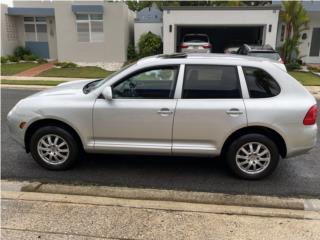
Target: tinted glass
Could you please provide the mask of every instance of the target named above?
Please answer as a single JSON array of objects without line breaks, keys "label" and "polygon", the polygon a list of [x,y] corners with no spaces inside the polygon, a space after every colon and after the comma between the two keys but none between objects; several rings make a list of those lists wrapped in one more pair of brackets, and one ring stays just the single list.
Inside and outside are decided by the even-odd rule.
[{"label": "tinted glass", "polygon": [[250,67],[243,67],[243,70],[248,88],[249,93],[251,98],[266,98],[275,96],[279,94],[280,92],[280,88],[278,84],[268,73],[261,69]]},{"label": "tinted glass", "polygon": [[202,65],[187,65],[185,70],[183,92],[183,98],[241,98],[241,94],[237,71],[237,68],[233,66],[224,66]]},{"label": "tinted glass", "polygon": [[139,98],[158,99],[162,99],[173,98],[175,84],[178,72],[178,67],[164,67],[166,68],[154,69],[150,69],[133,75],[121,82],[114,85],[112,90],[114,98]]},{"label": "tinted glass", "polygon": [[207,36],[201,35],[186,35],[185,37],[184,35],[184,40],[182,41],[187,42],[207,42],[209,41]]}]

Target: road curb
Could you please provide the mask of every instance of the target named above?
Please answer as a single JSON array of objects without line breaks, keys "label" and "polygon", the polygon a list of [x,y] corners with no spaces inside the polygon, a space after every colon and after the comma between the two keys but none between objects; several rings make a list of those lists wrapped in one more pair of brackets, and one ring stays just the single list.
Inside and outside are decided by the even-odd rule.
[{"label": "road curb", "polygon": [[111,206],[142,209],[153,210],[158,210],[174,212],[207,213],[219,214],[236,215],[254,216],[272,218],[270,217],[281,218],[298,219],[315,220],[320,221],[320,213],[315,211],[309,211],[286,209],[267,208],[239,206],[222,205],[198,203],[193,203],[170,201],[147,200],[135,199],[112,198],[108,197],[74,195],[32,192],[19,192],[1,191],[1,199],[9,201],[27,201],[48,202],[53,202],[57,204],[77,204],[84,205],[107,206]]},{"label": "road curb", "polygon": [[31,192],[53,194],[59,194],[85,196],[105,197],[114,198],[138,200],[165,201],[190,203],[203,204],[225,205],[232,206],[252,207],[261,208],[269,208],[293,210],[316,211],[320,211],[320,199],[314,199],[290,198],[264,196],[244,195],[236,195],[219,193],[193,192],[169,190],[148,189],[104,186],[76,185],[56,184],[33,182],[16,183],[7,181],[1,181],[2,189],[6,191],[16,191],[17,187],[13,187],[19,184],[21,192]]},{"label": "road curb", "polygon": [[52,86],[36,85],[17,85],[5,84],[1,84],[1,88],[10,89],[16,89],[20,90],[24,89],[37,90],[42,90],[54,87],[56,86]]}]

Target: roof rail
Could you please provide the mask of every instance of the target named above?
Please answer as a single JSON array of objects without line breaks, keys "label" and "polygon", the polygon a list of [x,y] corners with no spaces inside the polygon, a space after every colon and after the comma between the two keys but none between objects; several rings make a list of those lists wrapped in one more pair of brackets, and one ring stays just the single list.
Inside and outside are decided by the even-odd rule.
[{"label": "roof rail", "polygon": [[169,59],[172,58],[186,58],[187,56],[187,54],[185,53],[175,53],[171,54],[166,54],[158,55],[159,58]]}]

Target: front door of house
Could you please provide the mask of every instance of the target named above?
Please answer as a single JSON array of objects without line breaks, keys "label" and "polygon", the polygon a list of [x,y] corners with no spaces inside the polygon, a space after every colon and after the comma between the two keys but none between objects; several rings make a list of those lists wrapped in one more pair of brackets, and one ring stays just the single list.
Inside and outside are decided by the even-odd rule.
[{"label": "front door of house", "polygon": [[25,39],[25,47],[29,49],[35,55],[41,58],[46,58],[46,59],[50,58],[49,53],[48,35],[47,30],[47,24],[46,17],[24,17]]},{"label": "front door of house", "polygon": [[313,28],[312,39],[311,41],[310,54],[308,55],[313,56],[319,56],[320,52],[320,28]]}]

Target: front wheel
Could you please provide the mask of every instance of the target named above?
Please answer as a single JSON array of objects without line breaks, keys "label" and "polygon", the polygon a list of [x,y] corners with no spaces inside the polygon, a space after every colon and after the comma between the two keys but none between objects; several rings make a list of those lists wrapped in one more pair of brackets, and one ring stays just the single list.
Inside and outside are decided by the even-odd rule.
[{"label": "front wheel", "polygon": [[263,135],[259,134],[247,134],[239,138],[232,142],[228,149],[227,155],[227,161],[229,166],[233,172],[238,176],[245,179],[260,179],[269,175],[274,171],[279,161],[279,152],[277,147],[275,143],[269,138]]},{"label": "front wheel", "polygon": [[52,170],[62,170],[67,169],[74,165],[78,157],[79,148],[77,142],[73,136],[69,132],[62,128],[54,126],[49,126],[38,129],[32,136],[30,143],[30,147],[31,153],[35,161],[43,167]]}]

